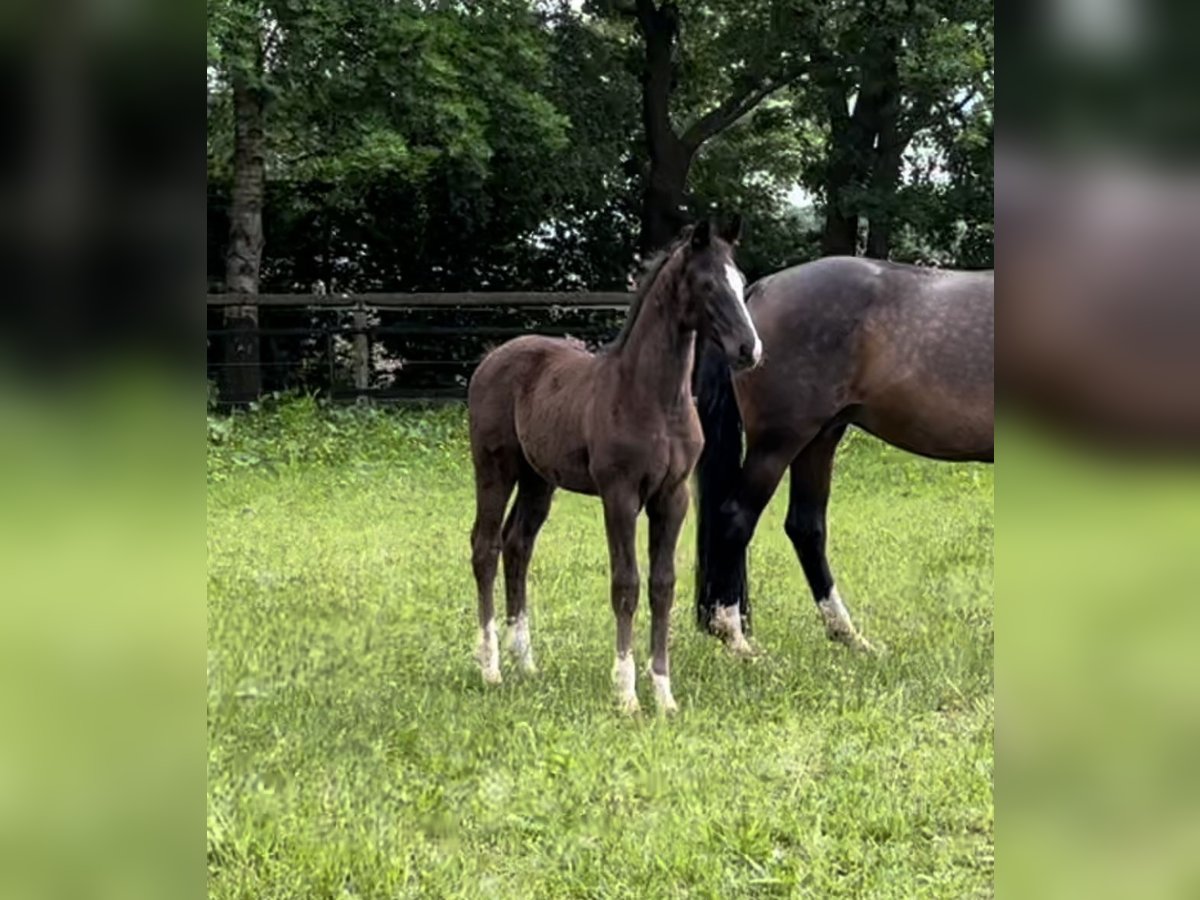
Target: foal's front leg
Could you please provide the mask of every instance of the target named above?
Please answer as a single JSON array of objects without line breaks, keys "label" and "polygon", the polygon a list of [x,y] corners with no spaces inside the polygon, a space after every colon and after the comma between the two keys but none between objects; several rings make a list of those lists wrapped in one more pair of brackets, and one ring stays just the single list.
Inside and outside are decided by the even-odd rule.
[{"label": "foal's front leg", "polygon": [[651,676],[654,687],[656,702],[660,711],[669,714],[678,711],[671,689],[668,650],[670,615],[674,600],[675,582],[675,553],[679,536],[689,503],[687,481],[653,498],[649,505],[650,599],[652,613],[651,636]]},{"label": "foal's front leg", "polygon": [[625,713],[636,713],[639,708],[635,686],[635,666],[632,647],[633,620],[638,605],[639,583],[636,552],[636,523],[640,505],[636,495],[629,491],[614,491],[603,496],[606,529],[610,555],[611,601],[616,621],[616,655],[613,670],[613,678],[620,707]]}]

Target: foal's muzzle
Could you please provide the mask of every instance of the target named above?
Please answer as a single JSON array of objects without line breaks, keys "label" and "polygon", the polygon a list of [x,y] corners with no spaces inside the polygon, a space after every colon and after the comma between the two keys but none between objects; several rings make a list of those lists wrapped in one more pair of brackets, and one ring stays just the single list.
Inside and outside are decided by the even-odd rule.
[{"label": "foal's muzzle", "polygon": [[725,351],[732,368],[738,371],[742,371],[756,367],[760,363],[762,356],[762,347],[761,340],[755,335],[751,340],[743,341],[737,346],[736,352]]},{"label": "foal's muzzle", "polygon": [[761,350],[757,342],[751,343],[743,343],[739,348],[737,356],[732,364],[738,371],[750,368],[758,364],[761,357]]}]

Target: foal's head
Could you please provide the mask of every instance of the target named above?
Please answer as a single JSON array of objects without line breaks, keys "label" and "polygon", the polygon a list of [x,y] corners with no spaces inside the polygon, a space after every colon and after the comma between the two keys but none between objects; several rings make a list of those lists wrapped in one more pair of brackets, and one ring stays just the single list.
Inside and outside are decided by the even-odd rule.
[{"label": "foal's head", "polygon": [[690,319],[702,336],[710,339],[720,347],[731,365],[739,369],[758,364],[763,347],[748,312],[744,298],[745,278],[735,263],[733,252],[741,230],[741,219],[737,216],[729,226],[717,233],[709,221],[703,220],[692,228],[685,251],[687,257],[683,274]]}]

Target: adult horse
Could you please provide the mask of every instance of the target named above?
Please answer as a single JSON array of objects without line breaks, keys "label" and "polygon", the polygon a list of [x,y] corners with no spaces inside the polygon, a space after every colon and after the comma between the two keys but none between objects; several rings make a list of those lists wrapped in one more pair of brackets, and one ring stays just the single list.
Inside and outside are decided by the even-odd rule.
[{"label": "adult horse", "polygon": [[[476,369],[468,389],[471,451],[475,470],[477,511],[471,538],[473,568],[478,590],[479,641],[476,656],[487,684],[501,681],[492,589],[499,555],[503,553],[510,649],[522,669],[534,671],[526,607],[526,574],[535,539],[546,518],[557,487],[602,498],[611,569],[611,601],[616,621],[616,655],[613,673],[620,704],[628,712],[637,711],[631,629],[639,595],[635,521],[645,507],[650,528],[651,673],[659,710],[674,712],[668,665],[668,629],[675,584],[674,553],[688,505],[688,481],[702,446],[702,432],[690,391],[697,331],[713,339],[726,365],[745,367],[759,361],[762,348],[743,301],[744,280],[732,257],[737,227],[718,235],[703,221],[650,262],[621,333],[606,350],[594,355],[574,341],[533,336],[520,337],[492,351]],[[518,494],[506,521],[504,512],[515,486]]]},{"label": "adult horse", "polygon": [[[747,292],[747,305],[764,346],[763,364],[736,377],[716,353],[702,353],[696,385],[706,444],[698,467],[697,612],[700,626],[722,636],[736,653],[750,652],[744,634],[750,624],[745,553],[758,519],[788,468],[791,476],[786,528],[830,638],[861,650],[870,650],[839,597],[826,555],[826,515],[835,450],[848,425],[854,425],[902,449],[944,461],[993,461],[994,399],[993,389],[994,273],[939,270],[850,257],[830,257],[784,270],[754,283]],[[745,431],[745,456],[742,462],[742,427]]]}]

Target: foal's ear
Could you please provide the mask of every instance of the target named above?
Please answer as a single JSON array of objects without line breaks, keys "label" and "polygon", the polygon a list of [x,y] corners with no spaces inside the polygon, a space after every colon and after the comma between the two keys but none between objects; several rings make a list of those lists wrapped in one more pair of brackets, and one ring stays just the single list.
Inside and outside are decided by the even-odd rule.
[{"label": "foal's ear", "polygon": [[743,226],[743,220],[741,214],[735,214],[720,233],[723,240],[732,245],[736,245],[741,238]]},{"label": "foal's ear", "polygon": [[692,249],[697,251],[706,249],[709,245],[711,240],[711,223],[708,219],[704,219],[695,225],[692,231],[690,240]]}]

